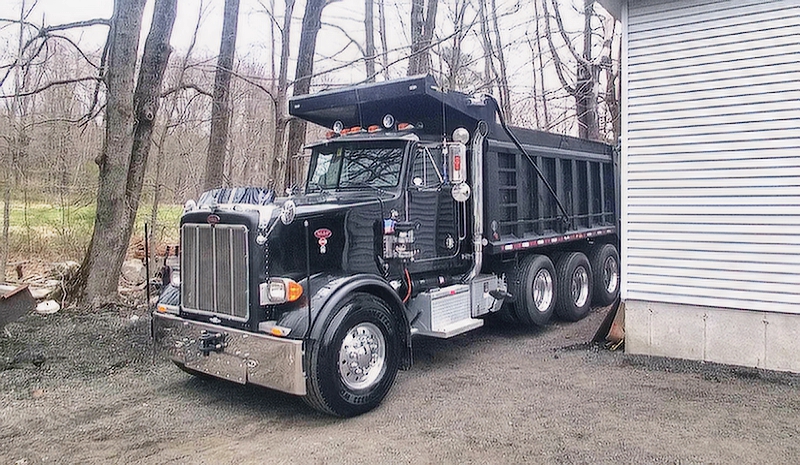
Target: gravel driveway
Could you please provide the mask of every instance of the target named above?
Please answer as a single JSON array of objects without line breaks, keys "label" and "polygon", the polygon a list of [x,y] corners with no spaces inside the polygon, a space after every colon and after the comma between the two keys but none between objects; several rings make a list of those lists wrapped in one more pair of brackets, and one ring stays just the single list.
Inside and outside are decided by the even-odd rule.
[{"label": "gravel driveway", "polygon": [[0,464],[71,463],[190,463],[194,464],[255,463],[800,463],[800,376],[700,363],[633,357],[586,344],[604,317],[603,308],[578,323],[558,323],[541,330],[522,330],[493,325],[449,340],[414,339],[414,368],[400,373],[391,393],[377,410],[347,421],[312,412],[300,399],[264,389],[190,377],[164,360],[153,360],[149,337],[149,317],[144,310],[123,309],[90,315],[60,314],[48,316],[30,315],[9,326],[12,336],[0,336]]}]

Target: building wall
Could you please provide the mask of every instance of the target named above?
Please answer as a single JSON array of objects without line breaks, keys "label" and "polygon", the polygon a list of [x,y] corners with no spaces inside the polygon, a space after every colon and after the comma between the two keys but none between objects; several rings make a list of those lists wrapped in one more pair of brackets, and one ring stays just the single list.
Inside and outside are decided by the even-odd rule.
[{"label": "building wall", "polygon": [[[628,302],[626,327],[628,351],[800,371],[800,362],[780,353],[800,351],[800,222],[800,0],[629,0],[623,11],[624,32],[622,197],[622,297]],[[734,343],[744,335],[755,338],[746,350],[735,350]]]}]

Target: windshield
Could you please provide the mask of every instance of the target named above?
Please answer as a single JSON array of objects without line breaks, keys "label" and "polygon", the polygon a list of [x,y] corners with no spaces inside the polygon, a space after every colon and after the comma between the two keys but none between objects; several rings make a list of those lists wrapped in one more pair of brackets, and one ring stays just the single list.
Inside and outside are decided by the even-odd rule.
[{"label": "windshield", "polygon": [[399,183],[405,146],[405,142],[382,142],[347,145],[337,144],[314,147],[312,154],[309,170],[310,175],[308,181],[307,192],[316,192],[327,189],[336,189],[359,188],[367,186],[378,188],[385,188],[396,187]]}]

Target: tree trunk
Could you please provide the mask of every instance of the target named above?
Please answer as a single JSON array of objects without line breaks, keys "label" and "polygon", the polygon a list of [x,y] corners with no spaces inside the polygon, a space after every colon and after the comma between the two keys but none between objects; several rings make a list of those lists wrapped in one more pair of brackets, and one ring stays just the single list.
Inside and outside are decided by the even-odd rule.
[{"label": "tree trunk", "polygon": [[127,174],[134,143],[135,112],[134,107],[135,75],[140,32],[144,7],[147,0],[115,0],[113,16],[108,38],[109,45],[107,73],[105,77],[107,92],[105,123],[105,136],[102,154],[98,157],[99,179],[95,224],[89,248],[81,266],[80,281],[77,285],[81,304],[96,308],[116,300],[119,273],[128,243],[126,222],[128,217],[126,197]]},{"label": "tree trunk", "polygon": [[[303,19],[295,73],[293,96],[305,95],[309,93],[313,74],[313,69],[317,35],[321,27],[321,17],[324,7],[329,4],[331,0],[307,0]],[[274,186],[278,188],[290,186],[295,182],[294,164],[291,159],[301,153],[305,143],[306,127],[306,122],[298,119],[292,119],[289,124],[288,141],[285,175],[283,181],[283,186]]]},{"label": "tree trunk", "polygon": [[381,41],[381,50],[382,70],[385,80],[390,80],[388,57],[387,30],[386,32],[386,21],[384,4],[384,0],[378,0],[379,30],[379,34]]},{"label": "tree trunk", "polygon": [[365,0],[365,21],[364,19],[366,37],[365,40],[365,60],[366,82],[374,82],[376,77],[375,66],[375,54],[374,31],[374,0]]},{"label": "tree trunk", "polygon": [[[177,105],[178,97],[179,93],[176,91],[169,96],[166,110],[166,118],[164,122],[164,126],[159,138],[157,145],[156,163],[154,177],[154,182],[153,203],[151,207],[150,221],[151,233],[149,248],[150,254],[155,254],[157,249],[158,219],[158,214],[164,185],[163,178],[166,139],[173,125],[174,121],[173,115]],[[203,9],[201,8],[196,21],[195,26],[190,44],[183,57],[175,84],[175,88],[180,88],[184,83],[186,73],[189,66],[190,59],[197,42],[199,28],[203,17]]]},{"label": "tree trunk", "polygon": [[290,159],[286,154],[286,127],[288,123],[288,117],[286,113],[288,89],[288,73],[291,37],[291,23],[295,0],[285,0],[284,19],[281,34],[281,49],[277,90],[274,109],[275,131],[273,141],[272,161],[269,178],[269,185],[276,187],[284,177],[284,165],[288,171]]},{"label": "tree trunk", "polygon": [[499,29],[498,17],[497,13],[496,0],[491,0],[492,12],[492,22],[494,30],[495,39],[494,43],[495,51],[494,57],[498,60],[499,71],[498,78],[499,81],[498,86],[501,106],[505,115],[506,120],[510,123],[514,122],[510,99],[510,92],[507,75],[506,64]]},{"label": "tree trunk", "polygon": [[484,82],[483,86],[486,90],[487,93],[493,93],[494,87],[494,78],[496,74],[494,70],[492,59],[492,50],[491,37],[488,28],[488,17],[486,13],[486,7],[485,3],[481,1],[478,7],[478,19],[480,23],[480,31],[483,49],[484,67]]},{"label": "tree trunk", "polygon": [[429,50],[432,43],[438,4],[438,0],[427,0],[427,7],[426,0],[412,0],[410,24],[411,26],[411,50],[409,58],[409,63],[407,75],[411,76],[421,74],[427,74],[430,70],[430,55]]},{"label": "tree trunk", "polygon": [[235,50],[235,46],[238,26],[239,0],[225,0],[224,14],[220,48],[217,64],[213,96],[211,122],[211,131],[208,149],[204,186],[204,190],[208,190],[222,187],[224,182],[224,170],[227,152],[228,132],[230,120],[230,111],[229,107],[231,74]]},{"label": "tree trunk", "polygon": [[22,115],[21,111],[20,95],[22,91],[22,72],[21,67],[23,50],[25,7],[25,0],[22,0],[20,7],[20,16],[17,55],[14,70],[15,74],[14,95],[11,115],[15,123],[13,142],[9,144],[9,148],[2,160],[2,164],[5,168],[3,178],[4,184],[3,203],[4,201],[3,218],[2,243],[0,247],[0,282],[5,282],[5,273],[8,263],[10,248],[9,232],[10,224],[10,211],[12,184],[14,178],[12,169],[15,151],[19,149],[23,131],[20,119]]},{"label": "tree trunk", "polygon": [[591,25],[594,0],[584,0],[584,9],[583,52],[582,59],[577,62],[577,73],[575,91],[576,109],[579,126],[579,137],[600,140],[597,113],[597,80],[595,76],[598,72],[592,60],[592,30]]},{"label": "tree trunk", "polygon": [[[539,82],[539,86],[541,95],[542,107],[542,117],[543,126],[539,126],[540,129],[549,130],[550,126],[549,114],[547,102],[547,94],[545,84],[545,77],[544,62],[541,41],[540,19],[539,6],[539,0],[534,0],[535,13],[536,17],[536,40]],[[550,20],[545,17],[546,22]],[[534,75],[534,80],[536,80],[536,75]]]},{"label": "tree trunk", "polygon": [[[609,15],[606,19],[604,26],[604,39],[601,66],[606,70],[606,82],[605,99],[608,117],[611,121],[612,125],[612,131],[610,143],[617,144],[621,135],[621,120],[620,107],[618,93],[619,89],[618,82],[619,72],[618,67],[615,71],[614,61],[612,56],[613,42],[615,34],[616,20]],[[619,56],[621,56],[621,44],[620,42]]]}]

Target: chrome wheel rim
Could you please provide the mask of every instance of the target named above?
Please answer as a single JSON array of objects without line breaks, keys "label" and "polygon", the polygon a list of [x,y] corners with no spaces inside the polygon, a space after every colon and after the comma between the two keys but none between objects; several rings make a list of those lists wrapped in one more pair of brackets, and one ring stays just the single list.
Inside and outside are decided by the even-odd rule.
[{"label": "chrome wheel rim", "polygon": [[589,282],[587,270],[583,266],[579,266],[575,270],[572,276],[571,285],[571,293],[574,304],[578,307],[582,307],[587,303],[589,292]]},{"label": "chrome wheel rim", "polygon": [[386,366],[386,343],[384,335],[376,325],[365,322],[355,326],[348,331],[343,340],[339,353],[339,361],[338,366],[341,379],[345,386],[353,390],[362,390],[373,386],[380,378]]},{"label": "chrome wheel rim", "polygon": [[617,262],[614,257],[608,257],[605,261],[603,267],[603,275],[605,288],[608,293],[612,294],[616,292],[619,282],[619,275]]},{"label": "chrome wheel rim", "polygon": [[533,283],[533,299],[537,311],[542,312],[547,311],[552,303],[554,294],[553,283],[553,279],[551,273],[546,269],[540,269],[535,275]]}]

